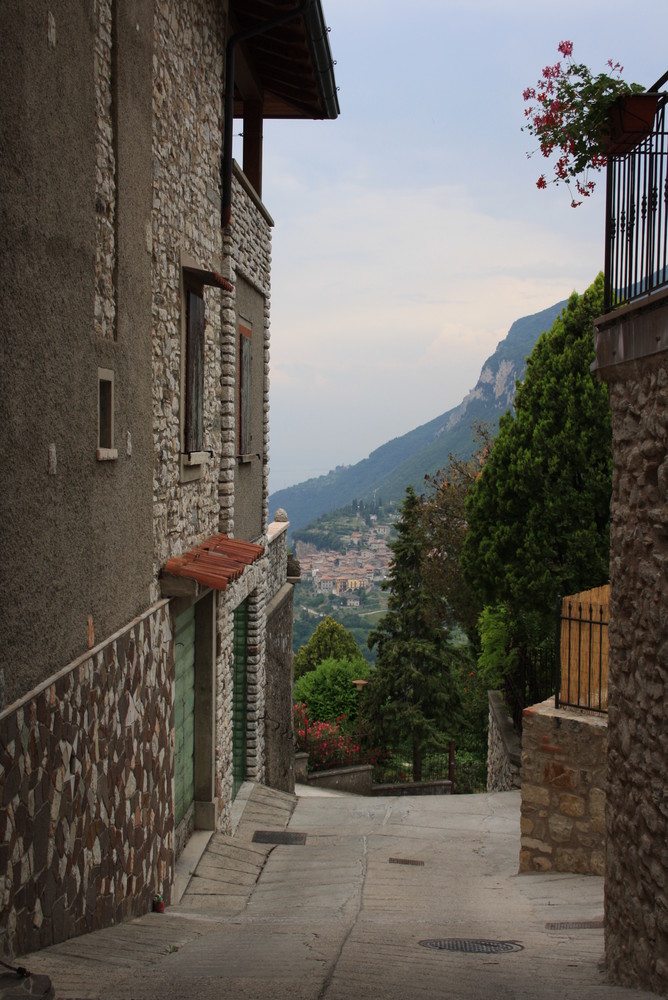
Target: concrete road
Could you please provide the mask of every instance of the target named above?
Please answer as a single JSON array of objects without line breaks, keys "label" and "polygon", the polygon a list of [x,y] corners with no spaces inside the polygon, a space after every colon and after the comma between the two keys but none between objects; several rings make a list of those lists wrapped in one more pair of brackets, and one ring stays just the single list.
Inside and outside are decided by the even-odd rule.
[{"label": "concrete road", "polygon": [[[234,838],[213,834],[200,860],[181,862],[181,901],[162,915],[155,914],[45,950],[21,960],[31,971],[49,974],[61,1000],[109,1000],[157,998],[291,1000],[409,1000],[413,998],[465,998],[542,1000],[651,998],[652,994],[608,985],[603,968],[603,879],[570,875],[518,875],[520,798],[517,792],[473,796],[393,797],[373,799],[301,789],[298,799],[255,786],[245,786],[236,810],[242,811]],[[302,843],[274,845],[254,842],[255,831],[286,830]]]}]

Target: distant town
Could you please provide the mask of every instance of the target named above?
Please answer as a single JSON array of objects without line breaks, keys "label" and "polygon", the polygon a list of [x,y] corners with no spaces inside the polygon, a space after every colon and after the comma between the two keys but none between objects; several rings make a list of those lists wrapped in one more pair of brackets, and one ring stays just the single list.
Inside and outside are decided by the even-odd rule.
[{"label": "distant town", "polygon": [[[296,541],[295,554],[301,566],[302,582],[310,582],[316,594],[331,594],[343,598],[347,607],[360,607],[361,592],[368,592],[386,578],[391,554],[387,544],[390,536],[391,525],[383,523],[374,523],[370,529],[353,532],[347,540],[348,546],[344,554],[330,550],[318,550],[313,543]],[[377,522],[377,515],[371,515],[372,522]]]},{"label": "distant town", "polygon": [[367,635],[387,608],[387,597],[381,586],[387,575],[392,554],[389,546],[393,533],[394,510],[374,506],[372,511],[354,503],[350,508],[323,517],[310,528],[295,532],[293,550],[301,569],[301,584],[295,599],[295,617],[293,635],[293,647],[296,652],[307,640],[321,618],[329,613],[353,633],[365,657],[372,661],[373,657],[367,647]]}]

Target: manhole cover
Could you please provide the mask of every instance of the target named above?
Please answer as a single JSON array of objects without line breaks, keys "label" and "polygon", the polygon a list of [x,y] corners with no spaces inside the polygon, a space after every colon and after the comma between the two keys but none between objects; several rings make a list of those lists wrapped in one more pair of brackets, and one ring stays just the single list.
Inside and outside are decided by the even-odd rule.
[{"label": "manhole cover", "polygon": [[550,930],[591,929],[603,929],[604,925],[604,921],[601,917],[600,919],[581,921],[573,921],[551,922],[546,923],[546,929]]},{"label": "manhole cover", "polygon": [[420,945],[429,949],[474,954],[499,954],[519,951],[523,950],[523,946],[515,941],[478,939],[447,938],[449,939],[430,939],[419,941]]},{"label": "manhole cover", "polygon": [[256,843],[272,844],[277,845],[304,845],[306,842],[306,833],[289,831],[268,831],[256,830],[253,835],[252,841]]},{"label": "manhole cover", "polygon": [[423,860],[396,858],[392,857],[388,859],[390,864],[396,864],[418,866],[424,866],[425,862]]}]

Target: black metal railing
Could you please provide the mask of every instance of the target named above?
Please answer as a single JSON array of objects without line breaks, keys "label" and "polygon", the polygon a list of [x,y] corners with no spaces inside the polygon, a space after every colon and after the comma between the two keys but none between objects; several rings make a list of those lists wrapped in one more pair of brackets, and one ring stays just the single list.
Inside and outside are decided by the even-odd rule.
[{"label": "black metal railing", "polygon": [[522,714],[525,708],[543,701],[555,694],[555,685],[554,652],[549,648],[540,648],[520,647],[517,668],[506,676],[504,682],[504,699],[510,710],[515,728],[519,735],[522,731]]},{"label": "black metal railing", "polygon": [[633,148],[618,155],[613,147],[607,166],[605,273],[604,311],[608,312],[646,296],[657,290],[668,286],[668,135],[666,131],[666,95],[657,93],[668,79],[668,72],[647,92],[659,94],[652,132],[637,142],[632,142]]}]

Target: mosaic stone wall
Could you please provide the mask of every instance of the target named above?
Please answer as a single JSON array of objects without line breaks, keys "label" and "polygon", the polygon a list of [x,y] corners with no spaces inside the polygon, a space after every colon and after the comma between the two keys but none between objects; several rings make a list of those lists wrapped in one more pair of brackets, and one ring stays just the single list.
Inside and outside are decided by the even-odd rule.
[{"label": "mosaic stone wall", "polygon": [[[607,824],[608,836],[605,918],[607,964],[615,982],[668,993],[668,794],[666,785],[668,714],[668,360],[665,352],[634,363],[616,366],[604,372],[609,385],[613,425],[614,470],[612,505],[609,710],[610,727]],[[668,324],[668,310],[664,306],[661,316],[664,330]]]},{"label": "mosaic stone wall", "polygon": [[168,900],[173,876],[173,750],[170,738],[173,697],[170,629],[167,602],[161,602],[120,632],[73,663],[0,715],[0,954],[20,954],[147,912],[157,891]]}]

